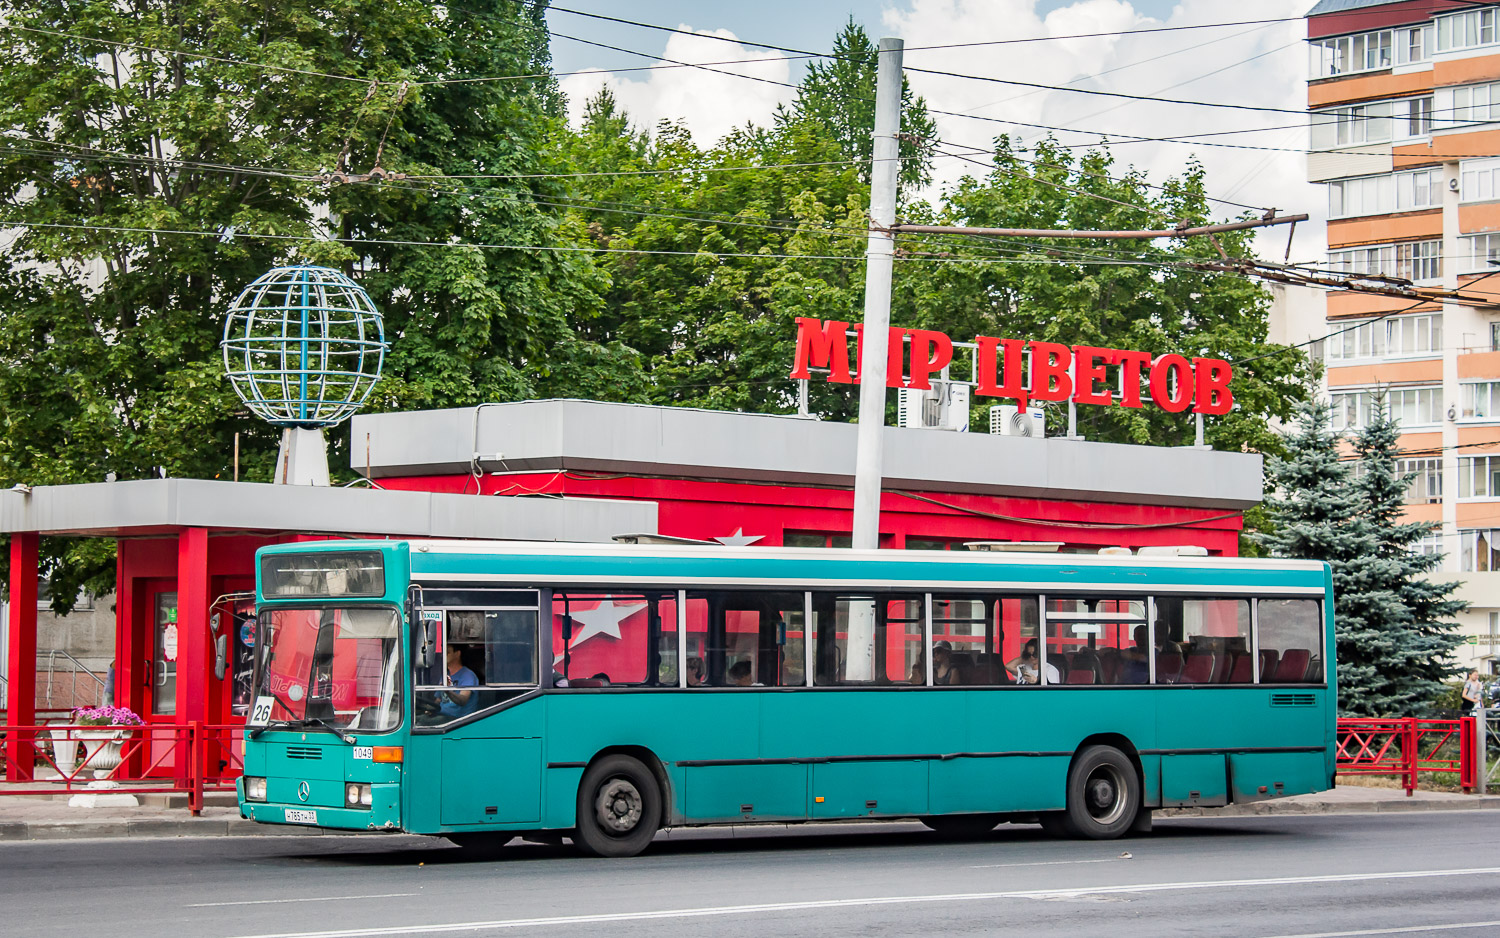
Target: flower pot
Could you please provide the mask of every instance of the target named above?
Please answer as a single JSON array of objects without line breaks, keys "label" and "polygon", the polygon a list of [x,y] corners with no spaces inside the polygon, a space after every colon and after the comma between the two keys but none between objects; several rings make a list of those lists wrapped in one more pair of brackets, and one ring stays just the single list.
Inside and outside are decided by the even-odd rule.
[{"label": "flower pot", "polygon": [[125,735],[123,731],[113,727],[95,727],[74,730],[75,736],[85,744],[85,756],[82,767],[94,769],[94,779],[108,779],[121,762],[121,745]]},{"label": "flower pot", "polygon": [[78,764],[78,739],[72,735],[70,730],[63,729],[48,730],[51,741],[54,765],[59,773],[65,778],[70,779],[75,774]]}]

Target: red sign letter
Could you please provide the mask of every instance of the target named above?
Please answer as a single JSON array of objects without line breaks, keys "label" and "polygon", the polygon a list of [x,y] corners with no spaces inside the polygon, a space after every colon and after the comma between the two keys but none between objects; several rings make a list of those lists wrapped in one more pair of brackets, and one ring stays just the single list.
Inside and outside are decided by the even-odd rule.
[{"label": "red sign letter", "polygon": [[1233,404],[1233,394],[1229,387],[1231,376],[1231,368],[1228,362],[1220,359],[1194,358],[1193,362],[1196,385],[1196,412],[1211,415],[1221,415],[1229,412]]},{"label": "red sign letter", "polygon": [[[1075,367],[1074,380],[1075,387],[1073,399],[1076,403],[1106,405],[1112,402],[1113,396],[1108,384],[1104,365],[1114,363],[1117,359],[1117,353],[1113,350],[1084,346],[1075,346],[1073,350]],[[1098,382],[1105,382],[1105,388],[1102,393],[1096,393],[1094,385]]]},{"label": "red sign letter", "polygon": [[1068,346],[1049,342],[1032,342],[1031,347],[1031,396],[1034,400],[1055,401],[1067,400],[1072,394],[1073,383],[1068,373],[1072,360],[1072,352]]},{"label": "red sign letter", "polygon": [[1141,395],[1141,375],[1143,370],[1149,369],[1151,358],[1148,353],[1136,351],[1118,350],[1114,353],[1116,362],[1120,365],[1122,388],[1120,402],[1122,406],[1138,408],[1143,406]]},{"label": "red sign letter", "polygon": [[[1150,387],[1153,400],[1158,406],[1169,412],[1175,413],[1183,411],[1191,405],[1193,394],[1191,365],[1187,359],[1180,355],[1169,354],[1158,357],[1152,367],[1150,377]],[[1176,372],[1176,397],[1171,397],[1171,373]]]},{"label": "red sign letter", "polygon": [[[1022,357],[1026,343],[1022,340],[998,340],[992,337],[980,336],[976,339],[977,347],[978,385],[974,391],[978,395],[1016,398],[1018,407],[1025,409],[1028,395],[1024,382],[1024,369]],[[997,346],[1004,346],[1004,383],[998,383]]]},{"label": "red sign letter", "polygon": [[830,367],[829,382],[851,383],[848,359],[847,338],[848,322],[830,321],[825,324],[816,319],[800,317],[796,320],[798,329],[794,367],[789,377],[793,379],[806,379],[810,378],[809,367]]},{"label": "red sign letter", "polygon": [[911,330],[911,380],[907,386],[911,388],[930,389],[929,375],[935,371],[939,371],[950,364],[952,359],[952,342],[944,333],[930,330]]}]

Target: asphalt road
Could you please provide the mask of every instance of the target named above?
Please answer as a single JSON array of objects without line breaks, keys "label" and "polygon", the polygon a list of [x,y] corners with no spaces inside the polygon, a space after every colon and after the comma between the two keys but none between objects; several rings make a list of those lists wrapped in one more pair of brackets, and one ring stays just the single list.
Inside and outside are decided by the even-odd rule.
[{"label": "asphalt road", "polygon": [[252,936],[498,935],[595,936],[861,936],[946,934],[1132,936],[1212,935],[1251,938],[1414,934],[1465,937],[1500,933],[1500,842],[1493,813],[1436,812],[1408,815],[1283,816],[1163,821],[1148,837],[1101,843],[1051,840],[1034,827],[1006,826],[980,841],[950,842],[911,824],[702,831],[658,842],[643,857],[627,860],[584,859],[567,847],[516,845],[494,859],[477,859],[436,840],[412,837],[276,837],[0,843],[0,934],[8,936]]}]

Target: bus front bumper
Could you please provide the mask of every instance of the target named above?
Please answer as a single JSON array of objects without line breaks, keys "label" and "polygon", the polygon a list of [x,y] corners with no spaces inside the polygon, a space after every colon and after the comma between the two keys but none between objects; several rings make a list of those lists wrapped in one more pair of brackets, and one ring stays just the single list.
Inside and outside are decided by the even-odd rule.
[{"label": "bus front bumper", "polygon": [[400,831],[400,786],[396,784],[372,784],[372,806],[356,808],[254,801],[246,801],[243,782],[236,779],[236,791],[241,817],[261,823],[346,830],[389,831]]}]

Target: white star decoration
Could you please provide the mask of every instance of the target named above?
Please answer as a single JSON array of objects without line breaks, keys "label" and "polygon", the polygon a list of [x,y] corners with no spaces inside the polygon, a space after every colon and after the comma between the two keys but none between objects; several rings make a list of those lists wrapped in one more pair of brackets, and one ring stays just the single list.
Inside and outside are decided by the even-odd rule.
[{"label": "white star decoration", "polygon": [[[574,634],[570,647],[575,648],[592,638],[601,635],[617,640],[621,638],[621,624],[623,620],[645,608],[644,602],[627,605],[616,604],[612,598],[607,598],[597,608],[576,611],[571,613],[575,626]],[[576,624],[581,624],[583,628],[578,628]]]},{"label": "white star decoration", "polygon": [[726,546],[748,546],[764,538],[760,535],[743,535],[743,527],[737,527],[732,535],[716,537],[713,539]]}]

